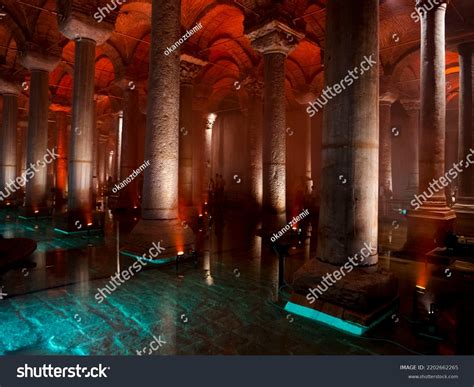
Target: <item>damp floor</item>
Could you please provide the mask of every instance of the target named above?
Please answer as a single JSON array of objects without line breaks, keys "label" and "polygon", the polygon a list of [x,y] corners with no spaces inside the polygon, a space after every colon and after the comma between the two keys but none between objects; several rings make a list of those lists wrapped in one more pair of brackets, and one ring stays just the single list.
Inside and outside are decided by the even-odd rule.
[{"label": "damp floor", "polygon": [[[445,265],[407,259],[394,258],[393,253],[404,244],[405,222],[382,225],[380,233],[381,265],[395,272],[400,281],[400,310],[363,337],[357,337],[285,312],[283,308],[292,287],[278,288],[278,261],[272,250],[256,234],[257,226],[242,212],[228,210],[209,232],[203,230],[201,254],[197,267],[190,261],[183,263],[177,271],[174,265],[144,270],[120,286],[100,305],[95,298],[98,288],[104,288],[118,268],[125,269],[131,264],[117,254],[117,247],[130,230],[136,219],[128,218],[119,222],[108,213],[105,236],[67,236],[56,233],[51,219],[27,221],[18,219],[14,211],[0,211],[0,232],[5,238],[22,237],[36,239],[39,248],[31,258],[32,262],[0,274],[0,286],[4,295],[0,301],[0,355],[135,355],[158,337],[164,342],[152,355],[363,355],[474,354],[473,321],[474,280],[470,275],[454,272],[448,277]],[[432,338],[415,333],[418,326],[413,319],[414,288],[421,283],[427,292],[418,303],[427,310],[434,303],[438,311],[437,331]],[[294,245],[286,262],[286,281],[291,284],[291,274],[315,253],[315,237]]]}]

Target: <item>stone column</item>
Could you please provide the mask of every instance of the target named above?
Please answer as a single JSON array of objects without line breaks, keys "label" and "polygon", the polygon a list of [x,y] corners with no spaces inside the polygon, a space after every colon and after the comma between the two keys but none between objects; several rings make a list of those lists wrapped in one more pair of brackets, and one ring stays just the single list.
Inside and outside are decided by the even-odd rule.
[{"label": "stone column", "polygon": [[77,230],[77,224],[96,224],[93,214],[94,208],[93,195],[94,150],[96,125],[95,120],[95,102],[94,98],[95,90],[95,68],[96,46],[105,42],[109,37],[114,27],[107,22],[95,23],[87,19],[85,15],[72,13],[61,22],[60,27],[62,34],[75,42],[75,55],[71,131],[71,137],[69,150],[68,171],[68,213],[64,227],[71,231]]},{"label": "stone column", "polygon": [[[429,251],[437,245],[444,245],[445,235],[452,230],[455,216],[454,211],[447,206],[444,187],[437,182],[445,175],[445,132],[446,96],[445,73],[445,16],[447,5],[447,1],[441,1],[439,5],[431,6],[431,11],[423,12],[424,16],[421,19],[421,84],[420,139],[419,176],[419,198],[416,204],[411,203],[414,209],[408,213],[408,228],[406,249],[411,250]],[[426,0],[416,2],[419,7],[428,6]]]},{"label": "stone column", "polygon": [[414,198],[414,195],[418,193],[419,183],[419,165],[418,161],[419,153],[419,122],[420,100],[411,100],[403,99],[401,102],[408,116],[406,124],[407,131],[402,135],[407,138],[406,145],[407,146],[405,154],[407,158],[407,177],[408,181],[404,196],[407,204]]},{"label": "stone column", "polygon": [[193,173],[192,186],[193,192],[193,206],[197,208],[201,214],[203,204],[206,200],[206,184],[205,175],[206,177],[205,155],[206,141],[205,136],[207,120],[207,113],[203,113],[203,109],[193,111],[194,119],[192,135],[193,149],[193,165],[192,163]]},{"label": "stone column", "polygon": [[[121,143],[121,149],[120,180],[123,181],[129,177],[138,167],[138,129],[137,124],[139,120],[140,113],[139,108],[139,92],[134,81],[128,79],[124,79],[118,82],[123,91],[123,123]],[[125,186],[119,190],[119,195],[118,208],[128,210],[138,209],[139,205],[139,201],[138,176],[136,176]]]},{"label": "stone column", "polygon": [[396,101],[397,97],[394,93],[386,92],[380,96],[379,103],[379,212],[380,216],[384,218],[390,216],[390,209],[393,192],[392,167],[392,141],[393,135],[391,131],[391,110],[392,104]]},{"label": "stone column", "polygon": [[150,166],[145,170],[142,209],[142,219],[137,225],[124,245],[123,251],[138,256],[147,253],[152,241],[162,240],[161,246],[167,249],[160,256],[174,256],[180,251],[187,251],[194,240],[191,229],[179,221],[178,215],[179,134],[180,82],[180,61],[179,48],[169,53],[168,48],[181,38],[180,24],[181,14],[181,1],[152,0],[150,64],[149,77],[145,160],[149,160]]},{"label": "stone column", "polygon": [[179,138],[179,175],[178,179],[179,207],[180,213],[184,219],[188,216],[189,207],[193,206],[193,129],[195,117],[193,117],[193,84],[194,80],[205,63],[196,58],[186,55],[181,55],[180,62],[180,77],[181,81],[180,85]]},{"label": "stone column", "polygon": [[474,97],[474,41],[459,45],[460,79],[459,124],[459,137],[458,160],[468,160],[463,162],[466,164],[471,163],[471,166],[463,165],[464,170],[459,175],[459,182],[457,199],[454,208],[456,214],[455,233],[466,236],[474,237],[474,165],[474,124],[474,107],[473,103]]},{"label": "stone column", "polygon": [[66,198],[67,189],[68,171],[68,112],[70,112],[70,107],[58,107],[56,111],[56,126],[57,130],[56,137],[56,149],[59,156],[56,161],[56,202],[58,205],[62,204]]},{"label": "stone column", "polygon": [[59,57],[55,57],[36,51],[27,51],[21,56],[22,65],[28,69],[31,73],[29,108],[27,139],[27,172],[34,170],[34,177],[27,180],[25,188],[25,198],[24,205],[21,209],[20,214],[25,217],[46,216],[50,215],[47,201],[49,196],[47,181],[47,167],[44,161],[44,158],[48,150],[48,125],[49,103],[48,86],[49,88],[49,74],[57,65],[59,61]]},{"label": "stone column", "polygon": [[[325,85],[326,95],[332,90],[337,94],[324,106],[324,125],[323,130],[321,208],[319,219],[317,259],[311,259],[295,274],[293,286],[295,290],[290,303],[285,307],[288,312],[302,313],[301,307],[295,307],[295,303],[332,315],[336,320],[341,319],[346,323],[354,322],[366,327],[377,322],[373,315],[382,316],[392,308],[397,292],[397,282],[393,275],[377,266],[378,202],[379,124],[378,120],[379,40],[379,0],[348,1],[344,0],[328,0],[326,20]],[[358,78],[344,90],[333,87],[350,75],[349,71]],[[327,275],[334,272],[342,275],[329,282]],[[321,314],[310,311],[316,318]],[[348,265],[353,267],[347,273]]]},{"label": "stone column", "polygon": [[[270,214],[284,216],[286,209],[286,174],[285,170],[286,156],[286,131],[285,61],[288,54],[296,45],[298,39],[304,36],[277,21],[272,21],[260,28],[247,34],[254,48],[264,55],[264,113],[262,182],[263,190],[263,208]],[[283,222],[278,219],[278,223]]]},{"label": "stone column", "polygon": [[[359,252],[366,243],[377,247],[379,150],[378,135],[379,126],[378,117],[378,63],[373,65],[361,75],[361,64],[369,58],[378,62],[378,0],[362,0],[354,4],[339,0],[329,0],[328,5],[327,48],[325,54],[325,85],[330,86],[341,82],[348,73],[348,69],[357,68],[358,77],[350,87],[343,91],[325,106],[323,130],[321,208],[319,221],[317,257],[323,261],[338,265],[346,263],[348,258]],[[372,265],[377,263],[379,255],[375,252],[365,259],[364,265]],[[340,39],[343,33],[349,40]]]},{"label": "stone column", "polygon": [[255,79],[248,78],[244,84],[247,90],[248,95],[247,104],[247,111],[248,151],[248,182],[251,205],[255,205],[259,210],[262,206],[262,157],[263,135],[263,90],[264,86],[262,82]]},{"label": "stone column", "polygon": [[3,110],[2,112],[3,118],[0,136],[0,207],[16,204],[16,200],[19,193],[8,188],[17,178],[17,130],[18,108],[18,97],[20,90],[17,84],[8,81],[2,77],[0,80],[0,93],[3,98]]}]

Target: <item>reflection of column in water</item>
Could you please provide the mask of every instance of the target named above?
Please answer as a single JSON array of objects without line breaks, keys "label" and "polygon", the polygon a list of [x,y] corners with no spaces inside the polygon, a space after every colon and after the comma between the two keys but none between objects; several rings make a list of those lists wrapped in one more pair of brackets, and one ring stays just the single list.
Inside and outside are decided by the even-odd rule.
[{"label": "reflection of column in water", "polygon": [[116,224],[116,254],[117,260],[116,258],[117,268],[117,273],[121,272],[120,271],[120,233],[119,222],[117,219]]},{"label": "reflection of column in water", "polygon": [[[261,260],[262,248],[262,238],[258,236],[254,235],[252,243],[251,255],[254,268],[255,278],[259,279],[260,278],[261,270],[261,264],[262,258]],[[257,227],[260,228],[260,225]]]}]

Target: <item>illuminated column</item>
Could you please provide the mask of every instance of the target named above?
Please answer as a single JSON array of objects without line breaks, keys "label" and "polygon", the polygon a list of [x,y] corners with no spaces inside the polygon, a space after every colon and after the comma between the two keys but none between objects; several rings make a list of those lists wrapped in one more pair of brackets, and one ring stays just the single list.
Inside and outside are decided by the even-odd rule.
[{"label": "illuminated column", "polygon": [[[133,174],[138,168],[138,142],[139,140],[137,124],[140,118],[139,103],[139,92],[134,81],[127,79],[123,79],[117,83],[123,88],[123,122],[121,144],[120,180],[123,181]],[[124,187],[120,189],[119,194],[118,208],[130,210],[139,208],[139,193],[138,182],[139,180],[138,175],[130,178],[130,182]]]},{"label": "illuminated column", "polygon": [[205,63],[198,59],[187,55],[181,55],[180,68],[180,94],[179,149],[179,186],[178,190],[179,194],[179,205],[180,211],[193,205],[193,137],[195,137],[193,131],[195,117],[193,117],[193,82],[196,77]]},{"label": "illuminated column", "polygon": [[56,137],[57,144],[56,149],[59,156],[56,161],[56,195],[57,193],[56,202],[61,203],[66,198],[67,188],[68,164],[68,112],[70,112],[70,107],[61,107],[56,112],[56,126],[57,130]]},{"label": "illuminated column", "polygon": [[95,109],[94,90],[96,46],[105,42],[110,36],[113,26],[106,22],[98,23],[90,23],[82,15],[70,14],[60,25],[60,31],[67,37],[75,42],[75,53],[71,132],[68,169],[68,229],[72,227],[76,221],[92,223],[93,201],[93,190],[94,154],[95,134],[96,129],[95,120]]},{"label": "illuminated column", "polygon": [[263,208],[272,214],[284,215],[286,207],[286,173],[285,169],[286,155],[286,142],[285,123],[286,119],[285,76],[285,61],[288,54],[297,45],[297,39],[304,36],[278,21],[273,21],[248,34],[254,48],[264,55],[264,111],[262,183],[263,187]]},{"label": "illuminated column", "polygon": [[[319,216],[317,259],[310,259],[295,273],[293,284],[294,293],[285,310],[318,319],[321,317],[336,328],[354,332],[355,325],[348,327],[348,323],[356,323],[359,328],[372,326],[394,309],[398,289],[397,280],[392,273],[378,266],[378,205],[379,123],[378,119],[379,97],[379,0],[327,0],[325,55],[325,93],[333,95],[324,108],[324,123],[323,127],[321,209]],[[341,82],[351,76],[349,71],[358,78],[344,91]],[[326,282],[328,274],[334,272],[345,273],[334,281]]]},{"label": "illuminated column", "polygon": [[27,171],[34,171],[34,177],[28,179],[28,174],[25,189],[25,200],[20,212],[22,216],[28,217],[49,215],[49,210],[47,206],[47,200],[49,195],[47,183],[47,168],[43,158],[48,154],[48,127],[49,101],[48,89],[49,83],[49,74],[58,64],[59,58],[35,51],[27,51],[21,56],[22,65],[28,69],[31,74],[28,123],[27,140]]},{"label": "illuminated column", "polygon": [[459,128],[459,136],[458,161],[467,160],[471,162],[471,166],[464,166],[464,170],[459,176],[459,183],[457,201],[454,208],[456,215],[455,230],[457,234],[474,237],[474,174],[473,170],[474,158],[474,107],[473,103],[474,95],[474,41],[459,45],[460,79]]},{"label": "illuminated column", "polygon": [[152,0],[150,63],[148,89],[147,126],[145,148],[145,158],[150,164],[145,171],[142,207],[142,219],[135,227],[121,250],[127,254],[137,256],[148,253],[149,245],[154,241],[162,240],[161,246],[167,248],[160,257],[175,257],[178,252],[188,251],[195,240],[190,227],[184,227],[178,218],[179,135],[180,83],[180,60],[179,49],[170,52],[166,50],[181,38],[180,24],[181,14],[181,1]]},{"label": "illuminated column", "polygon": [[[445,175],[445,135],[446,93],[445,70],[445,16],[447,5],[447,1],[440,1],[438,5],[431,5],[430,11],[424,12],[421,18],[421,79],[420,142],[419,167],[419,200],[422,207],[418,203],[408,215],[408,228],[406,249],[413,250],[428,251],[438,245],[444,245],[445,235],[452,230],[455,217],[455,213],[447,206],[444,187],[438,184],[438,180]],[[424,7],[428,5],[426,0],[417,2],[417,6]]]},{"label": "illuminated column", "polygon": [[247,78],[244,84],[247,90],[248,96],[247,103],[248,105],[247,110],[248,112],[247,117],[248,121],[247,125],[248,137],[248,160],[249,192],[251,203],[259,208],[262,206],[262,169],[263,115],[263,92],[264,86],[262,82],[252,78]]},{"label": "illuminated column", "polygon": [[[325,106],[323,130],[321,208],[319,219],[317,258],[335,265],[347,263],[347,258],[359,252],[366,243],[377,247],[378,219],[379,128],[378,115],[378,86],[379,72],[378,63],[359,75],[352,86],[343,91]],[[330,86],[341,82],[348,74],[348,70],[360,65],[370,57],[378,62],[378,0],[362,0],[350,5],[341,0],[329,0],[328,5],[328,20],[325,59],[325,85]],[[378,252],[374,252],[365,259],[364,265],[376,264],[378,260]],[[340,39],[341,31],[345,31],[350,40]]]},{"label": "illuminated column", "polygon": [[[17,196],[16,192],[8,193],[7,189],[7,185],[10,181],[14,181],[17,177],[17,132],[18,104],[19,87],[17,84],[10,82],[3,78],[0,78],[0,93],[3,98],[3,118],[0,136],[0,189],[2,193],[0,197],[0,206],[14,204]],[[9,194],[4,198],[3,194]]]},{"label": "illuminated column", "polygon": [[192,139],[193,143],[193,205],[200,210],[202,205],[206,200],[205,191],[206,193],[205,167],[206,169],[205,162],[206,136],[207,118],[208,114],[202,112],[204,109],[194,110],[193,114],[195,118],[193,125]]},{"label": "illuminated column", "polygon": [[152,31],[148,96],[148,105],[145,159],[150,161],[151,165],[145,172],[142,217],[146,219],[178,219],[178,187],[179,163],[178,159],[179,149],[180,59],[178,49],[168,55],[164,55],[165,49],[180,39],[180,13],[181,1],[154,0],[152,4]]},{"label": "illuminated column", "polygon": [[401,102],[408,116],[407,126],[408,134],[408,140],[406,143],[408,147],[405,154],[408,159],[408,169],[407,167],[408,182],[405,193],[405,197],[408,203],[414,198],[414,195],[418,193],[419,182],[419,165],[418,161],[419,151],[419,118],[420,104],[419,100],[402,100]]}]

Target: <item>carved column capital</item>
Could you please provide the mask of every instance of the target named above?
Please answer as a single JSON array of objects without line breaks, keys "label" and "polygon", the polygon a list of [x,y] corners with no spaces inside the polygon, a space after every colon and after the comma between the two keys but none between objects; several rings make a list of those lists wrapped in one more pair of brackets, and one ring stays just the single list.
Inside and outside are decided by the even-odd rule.
[{"label": "carved column capital", "polygon": [[279,53],[287,55],[295,48],[299,40],[303,39],[304,35],[282,23],[278,21],[274,20],[261,27],[248,33],[247,35],[252,44],[253,48],[264,55],[275,53]]},{"label": "carved column capital", "polygon": [[197,76],[201,70],[201,69],[208,63],[200,59],[183,53],[180,57],[180,70],[181,82],[187,84],[192,84],[194,80]]}]

